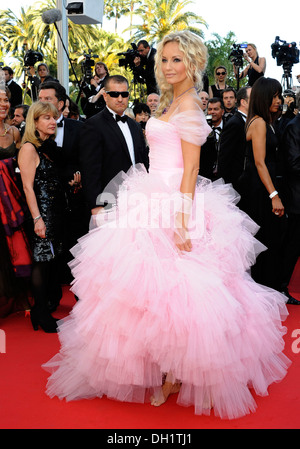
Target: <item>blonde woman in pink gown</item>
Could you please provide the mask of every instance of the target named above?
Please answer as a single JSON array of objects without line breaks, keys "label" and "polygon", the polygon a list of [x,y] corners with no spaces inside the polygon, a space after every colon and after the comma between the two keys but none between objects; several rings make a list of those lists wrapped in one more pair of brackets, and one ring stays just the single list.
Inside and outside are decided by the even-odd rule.
[{"label": "blonde woman in pink gown", "polygon": [[115,206],[98,214],[96,226],[73,247],[74,260],[70,263],[75,280],[71,289],[80,299],[67,318],[59,323],[60,352],[43,366],[51,372],[47,386],[47,395],[69,401],[102,396],[128,402],[150,402],[154,406],[161,406],[171,393],[178,393],[178,405],[193,406],[196,414],[214,414],[223,418],[238,418],[256,409],[251,389],[260,395],[267,395],[269,385],[282,379],[286,374],[289,361],[283,353],[285,328],[281,325],[287,314],[284,297],[279,293],[254,282],[247,272],[257,256],[265,248],[253,237],[259,228],[251,219],[237,208],[238,195],[232,188],[221,181],[213,183],[198,176],[201,146],[210,132],[203,113],[198,95],[207,58],[206,48],[198,37],[186,30],[167,35],[157,47],[156,76],[161,92],[161,101],[156,117],[149,120],[146,131],[150,149],[150,169],[148,174],[141,166],[134,166],[127,174],[123,173],[109,185],[103,195],[117,195]]}]

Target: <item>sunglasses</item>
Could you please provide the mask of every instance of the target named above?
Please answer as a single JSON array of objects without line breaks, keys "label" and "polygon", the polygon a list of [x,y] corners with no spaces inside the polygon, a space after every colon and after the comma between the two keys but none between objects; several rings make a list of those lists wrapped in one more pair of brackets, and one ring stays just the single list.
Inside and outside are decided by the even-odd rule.
[{"label": "sunglasses", "polygon": [[226,75],[226,72],[216,72],[217,77],[218,76],[222,75]]},{"label": "sunglasses", "polygon": [[123,92],[115,91],[107,91],[106,93],[109,95],[113,98],[118,98],[121,94],[122,98],[128,98],[129,96],[129,92],[127,91],[121,91]]}]

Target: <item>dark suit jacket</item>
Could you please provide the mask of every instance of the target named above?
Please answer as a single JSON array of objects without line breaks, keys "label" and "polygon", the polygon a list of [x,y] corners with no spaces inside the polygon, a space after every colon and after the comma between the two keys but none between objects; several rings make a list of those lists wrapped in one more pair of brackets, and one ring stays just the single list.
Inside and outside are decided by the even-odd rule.
[{"label": "dark suit jacket", "polygon": [[[83,124],[80,139],[80,161],[83,187],[89,207],[92,209],[100,205],[96,201],[98,196],[104,189],[113,177],[117,175],[120,171],[127,171],[131,167],[132,163],[126,141],[120,128],[112,115],[106,107],[104,110],[90,118]],[[148,163],[147,158],[147,153],[142,128],[133,120],[128,117],[128,125],[133,139],[135,158],[135,163],[142,163],[147,167]]]},{"label": "dark suit jacket", "polygon": [[287,188],[287,208],[290,213],[296,214],[300,214],[300,113],[292,120],[287,124],[283,137],[283,145],[285,168],[285,181]]},{"label": "dark suit jacket", "polygon": [[222,135],[224,127],[224,122],[223,120],[222,129],[220,134],[219,141],[216,140],[216,137],[212,126],[212,131],[207,138],[206,142],[202,145],[201,149],[200,158],[200,164],[199,175],[209,179],[213,181],[219,177],[216,171],[218,160],[219,144],[221,135]]},{"label": "dark suit jacket", "polygon": [[245,122],[241,113],[240,112],[236,112],[225,125],[221,134],[218,161],[218,175],[224,179],[226,183],[232,183],[235,188],[238,189],[238,180],[243,171],[246,145]]},{"label": "dark suit jacket", "polygon": [[22,98],[22,89],[16,82],[12,80],[10,84],[7,87],[9,88],[11,95],[10,101],[11,107],[14,107],[23,103]]},{"label": "dark suit jacket", "polygon": [[151,94],[152,93],[158,93],[158,90],[156,82],[154,69],[155,65],[155,55],[157,51],[157,50],[153,48],[152,47],[148,58],[146,57],[141,57],[141,64],[140,66],[136,68],[137,73],[143,78],[144,78],[147,88],[147,95]]},{"label": "dark suit jacket", "polygon": [[79,158],[79,150],[80,132],[83,122],[72,119],[64,118],[64,128],[63,145],[61,151],[61,161],[62,177],[65,185],[73,178],[75,171],[80,171]]}]

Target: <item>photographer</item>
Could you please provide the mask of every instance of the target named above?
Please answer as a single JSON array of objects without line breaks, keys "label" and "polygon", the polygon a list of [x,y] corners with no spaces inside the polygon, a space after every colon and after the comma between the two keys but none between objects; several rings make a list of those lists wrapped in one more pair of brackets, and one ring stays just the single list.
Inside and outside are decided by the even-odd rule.
[{"label": "photographer", "polygon": [[[48,66],[46,63],[40,63],[37,68],[37,72],[38,76],[37,77],[34,65],[30,65],[28,70],[29,74],[29,79],[31,82],[31,90],[27,88],[27,92],[29,96],[30,95],[33,101],[36,101],[38,97],[38,92],[41,84],[48,81],[58,81],[57,79],[53,78],[50,74]],[[24,85],[23,83],[23,87],[25,87]]]},{"label": "photographer", "polygon": [[158,89],[156,83],[155,75],[154,70],[156,49],[150,47],[147,41],[142,40],[137,43],[137,51],[140,56],[136,56],[133,61],[136,69],[137,74],[144,79],[147,89],[147,95],[154,93],[158,93]]},{"label": "photographer", "polygon": [[86,82],[82,90],[84,95],[81,99],[81,104],[83,111],[87,118],[92,116],[104,109],[105,103],[103,96],[104,86],[105,79],[109,76],[109,72],[107,66],[102,62],[98,62],[95,64],[94,75],[90,80],[90,86]]},{"label": "photographer", "polygon": [[[248,85],[252,87],[256,80],[264,75],[266,68],[266,58],[262,57],[259,57],[256,46],[251,43],[247,43],[246,51],[243,56],[245,60],[249,63],[245,69],[239,74],[239,78],[241,79],[248,76]],[[234,62],[233,67],[236,78],[238,75],[237,68]]]}]

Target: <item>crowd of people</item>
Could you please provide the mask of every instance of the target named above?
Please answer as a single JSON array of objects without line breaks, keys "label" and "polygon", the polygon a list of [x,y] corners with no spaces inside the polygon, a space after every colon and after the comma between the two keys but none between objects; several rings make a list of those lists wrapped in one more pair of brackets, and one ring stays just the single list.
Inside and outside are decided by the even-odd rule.
[{"label": "crowd of people", "polygon": [[[4,66],[0,81],[0,315],[30,309],[32,325],[36,331],[40,326],[45,332],[55,333],[59,329],[76,350],[69,357],[80,361],[85,351],[107,354],[112,334],[120,346],[116,353],[103,356],[101,363],[92,357],[104,379],[93,379],[93,365],[86,360],[85,372],[80,372],[62,356],[45,366],[54,373],[49,379],[48,394],[71,399],[105,394],[123,400],[144,400],[145,391],[154,386],[151,405],[158,406],[165,402],[169,394],[180,391],[180,404],[194,404],[197,413],[213,409],[221,416],[233,417],[243,414],[239,400],[247,402],[249,410],[256,408],[245,392],[240,392],[231,407],[220,404],[226,395],[231,395],[224,383],[222,393],[212,385],[198,385],[192,373],[204,378],[213,377],[208,353],[202,352],[209,342],[197,329],[203,325],[198,300],[205,301],[212,295],[217,305],[210,305],[207,315],[206,329],[228,306],[226,298],[230,295],[243,312],[241,339],[251,339],[255,324],[247,317],[258,314],[268,326],[274,326],[274,343],[277,348],[282,333],[276,318],[286,303],[300,304],[287,289],[300,253],[299,220],[300,100],[292,91],[282,92],[281,83],[265,76],[266,58],[260,58],[254,44],[248,44],[245,58],[249,64],[239,77],[248,77],[248,84],[237,91],[226,83],[227,71],[225,65],[215,67],[215,85],[202,84],[208,55],[200,39],[188,32],[174,33],[163,39],[156,51],[142,40],[137,47],[141,57],[135,57],[135,65],[147,82],[147,102],[137,102],[129,108],[129,80],[120,75],[110,75],[105,62],[97,62],[89,86],[85,86],[80,99],[85,118],[80,115],[78,105],[67,96],[65,88],[49,74],[47,64],[38,64],[39,80],[33,72],[30,92],[35,102],[29,107],[22,103],[22,90],[14,89],[13,72]],[[159,226],[125,230],[122,219],[128,221],[120,202],[125,199],[119,184],[134,193],[136,188],[148,197],[152,192],[177,195],[176,226],[167,230]],[[188,221],[193,209],[197,192],[205,192],[204,232],[193,240],[189,233]],[[77,302],[66,323],[60,324],[52,315],[62,299],[62,284],[71,284]],[[232,320],[236,325],[241,316],[232,308],[229,322],[211,326],[229,335]],[[97,345],[86,342],[85,325],[99,336]],[[143,216],[145,208],[126,203],[133,216]],[[217,368],[234,380],[232,371],[224,360],[225,365]],[[77,323],[84,306],[87,317],[79,330]],[[61,384],[72,368],[74,382]],[[260,364],[254,353],[244,355],[257,366]],[[232,351],[231,342],[219,346],[226,353]],[[137,360],[143,360],[146,375],[141,375]],[[186,301],[186,312],[179,314],[180,301]],[[267,302],[272,310],[271,322],[264,308]],[[269,363],[268,342],[265,346],[265,363]],[[182,266],[177,261],[176,254],[184,254]],[[252,304],[251,292],[255,290],[258,301]],[[283,377],[283,365],[288,363],[282,358],[282,372],[272,381]],[[122,224],[117,231],[115,210]],[[233,381],[244,386],[246,377]],[[265,342],[264,325],[258,331]],[[142,66],[141,58],[146,57],[148,66]],[[202,353],[203,360],[196,355],[195,348]],[[250,376],[255,385],[256,377],[253,371]],[[229,197],[238,204],[229,206]],[[227,270],[237,283],[233,285]],[[167,336],[161,331],[166,324]],[[282,111],[282,106],[288,104],[287,111]],[[207,374],[203,377],[203,361]],[[188,341],[193,340],[193,351]],[[185,327],[190,329],[189,339]]]}]

